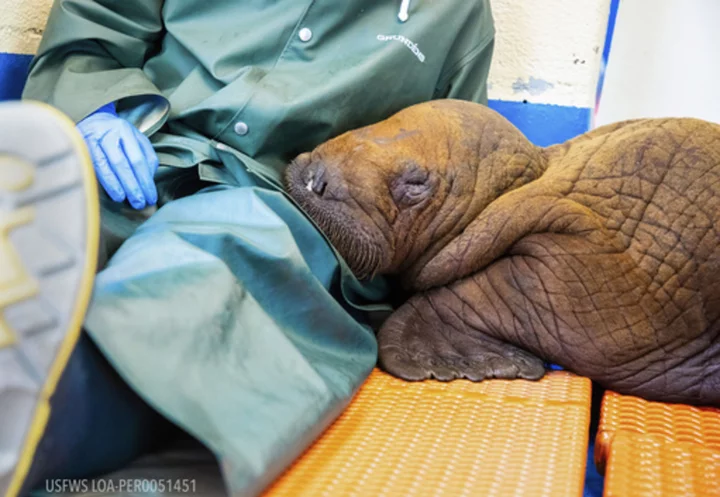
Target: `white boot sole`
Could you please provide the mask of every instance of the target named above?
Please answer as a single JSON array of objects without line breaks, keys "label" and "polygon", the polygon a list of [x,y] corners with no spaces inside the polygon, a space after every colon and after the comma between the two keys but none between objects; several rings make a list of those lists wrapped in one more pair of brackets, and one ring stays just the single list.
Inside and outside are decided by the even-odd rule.
[{"label": "white boot sole", "polygon": [[55,109],[42,104],[24,102],[0,103],[0,496],[15,497],[20,490],[49,417],[51,406],[50,399],[79,336],[91,293],[96,269],[99,238],[99,211],[97,186],[90,158],[80,135],[71,121]]}]

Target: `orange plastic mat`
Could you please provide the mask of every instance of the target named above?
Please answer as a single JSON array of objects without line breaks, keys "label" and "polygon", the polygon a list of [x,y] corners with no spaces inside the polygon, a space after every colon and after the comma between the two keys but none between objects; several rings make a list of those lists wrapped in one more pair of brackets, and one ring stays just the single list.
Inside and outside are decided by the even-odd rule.
[{"label": "orange plastic mat", "polygon": [[605,497],[612,497],[671,497],[720,496],[720,409],[695,407],[677,404],[668,404],[646,401],[639,398],[607,392],[603,399],[600,424],[596,441],[595,458],[599,470],[605,472]]},{"label": "orange plastic mat", "polygon": [[267,491],[266,497],[343,497],[347,496],[392,497],[424,496],[449,497],[476,496],[501,497],[524,496],[581,497],[583,492],[590,411],[591,387],[589,380],[563,372],[552,372],[539,382],[494,380],[477,383],[459,380],[448,383],[433,381],[410,383],[399,380],[379,371],[374,371],[349,407],[318,441]]}]

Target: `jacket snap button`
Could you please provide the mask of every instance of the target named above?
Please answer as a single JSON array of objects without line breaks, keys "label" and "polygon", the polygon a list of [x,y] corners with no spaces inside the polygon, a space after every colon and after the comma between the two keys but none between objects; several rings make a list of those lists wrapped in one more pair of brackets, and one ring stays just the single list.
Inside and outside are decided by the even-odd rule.
[{"label": "jacket snap button", "polygon": [[308,42],[312,37],[312,31],[308,28],[304,28],[299,31],[299,38],[304,42]]},{"label": "jacket snap button", "polygon": [[235,124],[234,129],[235,133],[242,136],[246,135],[248,133],[249,129],[248,125],[244,122],[240,121]]}]

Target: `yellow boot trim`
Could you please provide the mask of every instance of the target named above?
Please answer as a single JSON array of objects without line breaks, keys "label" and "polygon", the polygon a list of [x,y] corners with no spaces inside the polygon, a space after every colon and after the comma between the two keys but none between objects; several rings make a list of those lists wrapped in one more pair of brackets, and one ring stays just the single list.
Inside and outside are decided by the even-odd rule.
[{"label": "yellow boot trim", "polygon": [[[100,211],[97,186],[91,159],[84,142],[75,125],[69,118],[51,106],[37,102],[23,102],[28,109],[33,106],[42,108],[48,119],[59,123],[72,145],[73,152],[81,167],[83,184],[86,215],[85,236],[85,257],[81,282],[74,302],[74,306],[64,339],[57,352],[38,399],[32,421],[27,431],[23,447],[7,492],[7,497],[16,497],[20,490],[30,468],[38,444],[44,433],[50,413],[49,398],[53,393],[78,339],[92,292],[97,263],[100,225]],[[5,175],[14,178],[0,183],[0,187],[12,190],[26,188],[31,184],[23,179],[21,174]],[[23,211],[16,211],[15,216],[23,220]],[[4,156],[2,162],[7,163],[8,159]],[[20,274],[22,269],[15,269]],[[22,280],[26,285],[28,280]]]}]

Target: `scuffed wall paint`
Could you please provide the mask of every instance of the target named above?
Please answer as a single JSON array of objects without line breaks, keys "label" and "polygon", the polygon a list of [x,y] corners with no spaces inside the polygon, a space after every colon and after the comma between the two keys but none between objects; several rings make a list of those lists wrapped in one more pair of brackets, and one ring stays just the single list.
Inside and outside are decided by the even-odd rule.
[{"label": "scuffed wall paint", "polygon": [[496,49],[489,82],[491,86],[489,91],[491,100],[521,101],[527,99],[529,102],[589,108],[594,104],[595,93],[606,29],[610,0],[491,0],[497,31]]},{"label": "scuffed wall paint", "polygon": [[0,0],[0,52],[18,54],[34,54],[39,44],[49,11],[52,5],[52,0]]}]

